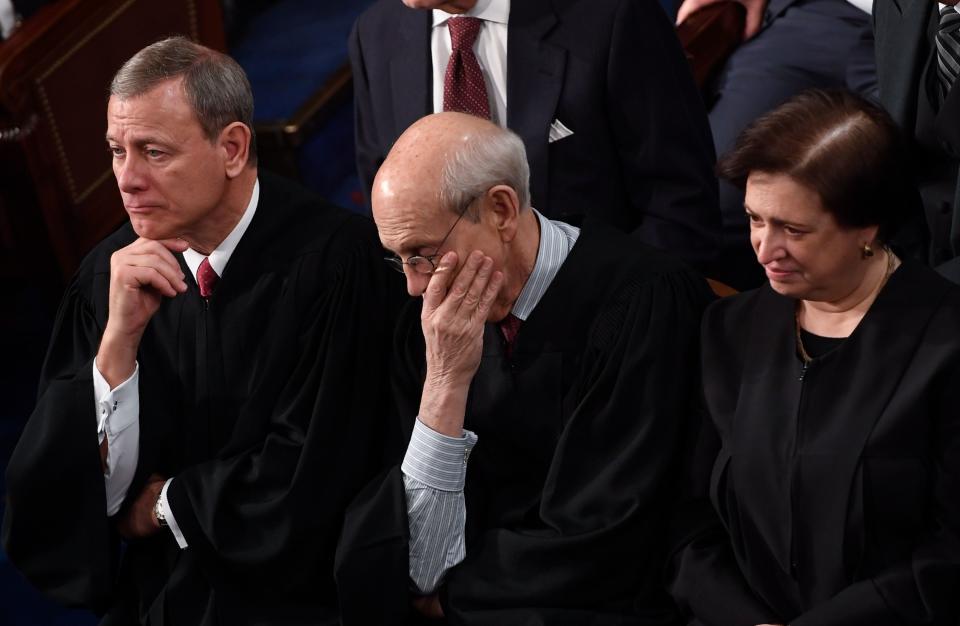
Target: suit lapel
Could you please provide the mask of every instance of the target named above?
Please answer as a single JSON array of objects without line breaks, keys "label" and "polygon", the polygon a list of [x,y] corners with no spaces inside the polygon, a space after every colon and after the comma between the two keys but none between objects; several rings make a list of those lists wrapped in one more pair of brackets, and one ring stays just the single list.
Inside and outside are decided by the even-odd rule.
[{"label": "suit lapel", "polygon": [[432,112],[431,98],[432,80],[432,60],[430,50],[430,32],[432,19],[430,10],[409,9],[403,8],[398,16],[397,32],[402,41],[396,46],[385,45],[384,49],[387,54],[396,54],[390,64],[392,106],[394,113],[394,131],[390,136],[397,137],[415,121]]},{"label": "suit lapel", "polygon": [[527,150],[531,169],[531,193],[538,203],[547,199],[548,168],[548,137],[550,125],[554,119],[564,78],[566,51],[544,40],[558,20],[549,0],[526,0],[511,3],[508,33],[507,88],[507,126],[522,137]]}]

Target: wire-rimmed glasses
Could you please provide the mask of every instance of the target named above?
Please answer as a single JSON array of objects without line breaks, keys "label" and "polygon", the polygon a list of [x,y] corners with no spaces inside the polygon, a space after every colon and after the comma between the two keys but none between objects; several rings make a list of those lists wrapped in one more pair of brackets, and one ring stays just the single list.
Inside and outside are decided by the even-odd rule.
[{"label": "wire-rimmed glasses", "polygon": [[464,206],[457,218],[439,244],[435,249],[433,254],[427,255],[412,255],[407,260],[403,260],[399,255],[394,255],[383,258],[392,268],[401,273],[404,273],[404,265],[409,266],[415,273],[427,275],[433,274],[437,269],[436,259],[441,256],[440,251],[454,229],[459,222],[463,217],[472,202],[472,201]]}]

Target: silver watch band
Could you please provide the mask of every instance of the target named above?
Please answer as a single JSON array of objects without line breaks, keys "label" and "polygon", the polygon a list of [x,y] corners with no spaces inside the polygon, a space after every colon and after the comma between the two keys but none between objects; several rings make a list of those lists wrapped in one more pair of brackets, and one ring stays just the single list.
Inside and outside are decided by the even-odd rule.
[{"label": "silver watch band", "polygon": [[158,496],[153,509],[154,514],[160,527],[164,528],[169,527],[165,517],[165,513],[162,506],[162,489]]}]

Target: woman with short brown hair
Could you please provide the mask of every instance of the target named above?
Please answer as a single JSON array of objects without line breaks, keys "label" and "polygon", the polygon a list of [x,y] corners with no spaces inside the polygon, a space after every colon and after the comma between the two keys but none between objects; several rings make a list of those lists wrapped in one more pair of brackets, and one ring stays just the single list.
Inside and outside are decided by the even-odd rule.
[{"label": "woman with short brown hair", "polygon": [[770,284],[715,303],[704,316],[702,357],[705,401],[716,438],[708,492],[713,511],[703,508],[674,561],[672,593],[695,624],[728,625],[786,624],[823,626],[957,624],[960,581],[960,290],[927,268],[899,258],[886,244],[901,222],[911,197],[895,128],[887,115],[875,105],[846,92],[813,91],[802,94],[754,123],[717,167],[721,175],[744,186],[753,248]]}]

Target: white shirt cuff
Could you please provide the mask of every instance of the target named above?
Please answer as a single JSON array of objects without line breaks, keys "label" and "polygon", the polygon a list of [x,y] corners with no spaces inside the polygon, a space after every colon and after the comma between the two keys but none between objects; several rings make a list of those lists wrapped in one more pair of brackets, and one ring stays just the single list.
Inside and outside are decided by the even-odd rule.
[{"label": "white shirt cuff", "polygon": [[434,489],[453,492],[462,491],[464,487],[466,468],[470,453],[479,438],[472,432],[464,429],[462,438],[450,437],[436,432],[417,419],[413,431],[401,468],[404,474]]},{"label": "white shirt cuff", "polygon": [[99,442],[103,442],[103,437],[108,433],[114,437],[139,419],[139,396],[138,391],[139,365],[135,362],[135,369],[131,376],[111,391],[109,384],[100,372],[94,359],[92,371],[98,419],[98,432]]},{"label": "white shirt cuff", "polygon": [[167,491],[173,479],[172,477],[165,482],[160,494],[159,505],[161,511],[170,530],[174,536],[178,545],[182,549],[186,549],[188,544],[177,523],[169,503],[167,496]]},{"label": "white shirt cuff", "polygon": [[117,513],[122,505],[135,474],[139,455],[139,394],[138,385],[139,367],[137,363],[133,373],[126,381],[112,390],[100,372],[94,359],[92,369],[97,427],[98,443],[102,444],[106,439],[108,446],[104,475],[107,515],[111,516]]}]

